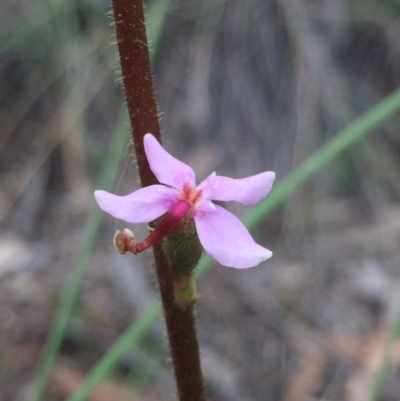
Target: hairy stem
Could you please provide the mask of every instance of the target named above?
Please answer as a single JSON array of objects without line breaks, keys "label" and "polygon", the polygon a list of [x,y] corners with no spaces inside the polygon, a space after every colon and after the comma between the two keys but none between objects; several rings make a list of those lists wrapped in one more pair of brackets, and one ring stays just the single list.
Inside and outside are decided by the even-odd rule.
[{"label": "hairy stem", "polygon": [[[119,53],[125,91],[139,171],[142,186],[148,186],[158,182],[149,167],[144,151],[143,138],[146,133],[150,132],[161,141],[156,102],[155,102],[145,26],[142,0],[113,0],[113,8]],[[172,268],[169,264],[160,246],[155,244],[154,251],[157,274],[164,311],[180,401],[205,401],[198,344],[193,311],[193,305],[183,309],[175,305]]]}]

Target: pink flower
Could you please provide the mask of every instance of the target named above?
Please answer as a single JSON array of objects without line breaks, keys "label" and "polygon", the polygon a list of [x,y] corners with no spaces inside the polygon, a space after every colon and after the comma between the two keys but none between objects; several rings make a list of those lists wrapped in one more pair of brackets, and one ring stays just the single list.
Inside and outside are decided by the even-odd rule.
[{"label": "pink flower", "polygon": [[147,158],[151,169],[161,184],[153,185],[140,189],[126,196],[118,196],[101,190],[95,191],[95,197],[101,209],[115,217],[130,223],[148,223],[169,212],[170,219],[176,219],[189,218],[194,220],[200,242],[207,253],[223,265],[236,268],[248,268],[256,265],[272,256],[272,252],[256,243],[245,226],[240,221],[237,217],[222,207],[211,201],[236,201],[246,205],[252,205],[258,202],[267,195],[271,188],[276,174],[272,172],[264,172],[257,175],[241,179],[235,179],[219,176],[213,173],[196,187],[195,174],[191,167],[178,160],[165,151],[153,135],[147,134],[144,138],[144,145]]}]

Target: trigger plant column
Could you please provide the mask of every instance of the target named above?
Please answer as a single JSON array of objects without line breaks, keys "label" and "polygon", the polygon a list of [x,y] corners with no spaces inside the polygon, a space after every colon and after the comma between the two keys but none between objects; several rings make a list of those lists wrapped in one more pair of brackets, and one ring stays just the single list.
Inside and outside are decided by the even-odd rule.
[{"label": "trigger plant column", "polygon": [[[143,187],[157,184],[157,180],[149,167],[144,148],[144,137],[146,133],[150,132],[161,142],[157,108],[154,96],[142,0],[113,0],[113,8],[117,40],[123,81],[137,160],[141,182]],[[183,308],[176,304],[174,294],[174,279],[171,265],[166,258],[160,244],[153,246],[157,273],[165,317],[178,391],[179,401],[201,401],[205,400],[193,309],[193,305],[188,305]]]}]

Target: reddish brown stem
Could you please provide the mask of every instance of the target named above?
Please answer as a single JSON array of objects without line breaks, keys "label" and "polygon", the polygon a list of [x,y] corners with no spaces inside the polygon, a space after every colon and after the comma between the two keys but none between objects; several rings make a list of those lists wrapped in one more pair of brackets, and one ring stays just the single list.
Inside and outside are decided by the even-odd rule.
[{"label": "reddish brown stem", "polygon": [[[144,17],[142,0],[113,0],[113,7],[120,60],[129,114],[137,159],[142,186],[147,186],[158,182],[150,169],[144,151],[143,138],[146,133],[150,132],[159,140],[161,139],[153,88]],[[192,306],[183,309],[175,305],[172,268],[169,264],[159,244],[153,247],[160,290],[165,316],[180,401],[205,401],[194,315]]]},{"label": "reddish brown stem", "polygon": [[154,185],[157,181],[150,169],[144,151],[143,138],[146,133],[151,133],[161,142],[159,123],[157,115],[157,108],[154,96],[153,85],[147,41],[142,0],[113,0],[113,7],[117,39],[126,98],[132,130],[136,155],[137,155],[140,178],[143,186]]}]

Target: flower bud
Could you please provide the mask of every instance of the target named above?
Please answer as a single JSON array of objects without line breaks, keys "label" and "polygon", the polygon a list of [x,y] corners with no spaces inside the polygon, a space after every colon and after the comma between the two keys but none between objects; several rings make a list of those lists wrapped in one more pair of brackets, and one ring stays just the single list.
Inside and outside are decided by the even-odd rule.
[{"label": "flower bud", "polygon": [[135,254],[137,253],[136,250],[136,243],[134,235],[132,231],[126,228],[121,232],[120,230],[117,230],[114,236],[113,241],[115,249],[121,254],[124,254],[129,251]]}]

